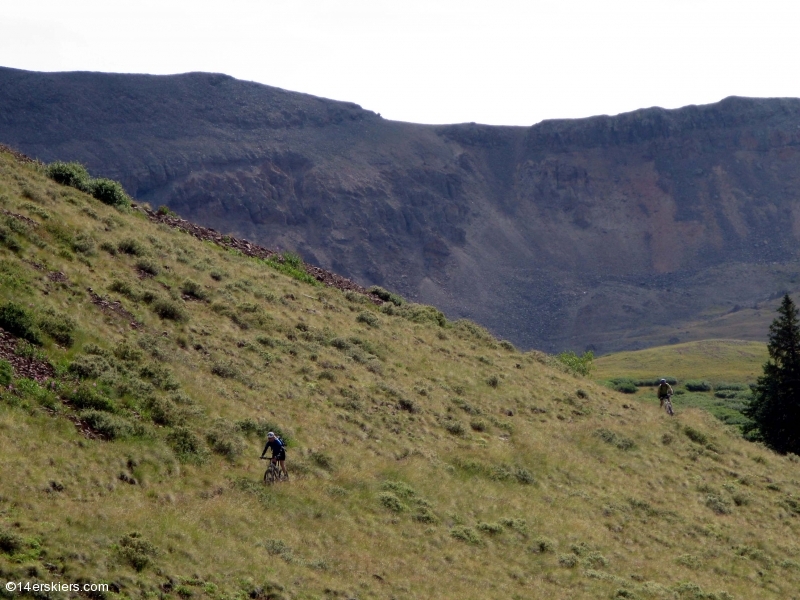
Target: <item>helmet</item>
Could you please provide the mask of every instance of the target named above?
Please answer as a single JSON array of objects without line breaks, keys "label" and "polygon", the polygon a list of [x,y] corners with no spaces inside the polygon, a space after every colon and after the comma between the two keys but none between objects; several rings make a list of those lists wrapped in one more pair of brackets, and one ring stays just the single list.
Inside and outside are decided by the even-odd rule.
[{"label": "helmet", "polygon": [[268,434],[268,438],[274,438],[275,436],[274,432],[269,432]]},{"label": "helmet", "polygon": [[666,379],[664,378],[663,377],[660,381],[660,383],[666,383]]}]

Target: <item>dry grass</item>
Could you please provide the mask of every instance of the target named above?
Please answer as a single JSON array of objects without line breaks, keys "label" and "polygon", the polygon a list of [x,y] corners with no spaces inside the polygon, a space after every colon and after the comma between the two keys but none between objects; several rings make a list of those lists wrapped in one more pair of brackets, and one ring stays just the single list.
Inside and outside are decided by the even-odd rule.
[{"label": "dry grass", "polygon": [[[138,428],[138,434],[113,441],[85,439],[69,419],[76,411],[59,401],[51,411],[31,394],[3,393],[0,405],[0,531],[23,541],[16,550],[0,553],[0,568],[8,579],[106,580],[130,597],[289,598],[496,598],[791,598],[800,585],[797,508],[800,464],[746,442],[702,411],[686,411],[673,419],[592,382],[563,373],[545,355],[509,350],[474,327],[412,322],[346,298],[338,291],[302,284],[256,262],[100,204],[0,155],[0,207],[40,222],[28,235],[17,234],[19,250],[0,249],[0,299],[22,303],[36,313],[50,306],[75,320],[75,344],[68,350],[46,341],[43,351],[63,372],[78,357],[106,352],[125,380],[147,389],[112,393],[117,415]],[[187,457],[174,451],[175,431],[187,431],[206,446],[206,433],[246,420],[280,428],[292,438],[287,460],[293,481],[266,489],[259,483],[265,464],[257,459],[264,440],[255,434],[232,433],[242,452]],[[107,252],[125,239],[137,240],[160,269],[157,276],[139,278],[135,256]],[[86,295],[87,287],[121,302],[143,326],[132,330],[129,319],[101,311]],[[151,296],[175,303],[187,319],[162,321],[145,299]],[[80,232],[95,240],[95,253],[75,252],[68,241]],[[207,299],[181,299],[180,290],[186,279],[200,283]],[[142,356],[125,361],[109,353],[123,342]],[[63,271],[68,283],[51,282],[47,271]],[[374,325],[357,317],[368,310]]]}]

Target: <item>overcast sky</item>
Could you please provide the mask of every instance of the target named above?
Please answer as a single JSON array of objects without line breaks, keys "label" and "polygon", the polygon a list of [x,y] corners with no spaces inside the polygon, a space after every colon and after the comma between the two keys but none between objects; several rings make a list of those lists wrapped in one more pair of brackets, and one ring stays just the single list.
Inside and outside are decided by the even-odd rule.
[{"label": "overcast sky", "polygon": [[0,66],[42,71],[82,70],[163,74],[197,71],[218,72],[286,89],[355,102],[388,118],[423,123],[477,122],[528,126],[544,119],[613,114],[650,106],[674,107],[714,102],[730,95],[800,97],[797,60],[800,55],[800,2],[692,0],[527,0],[224,0],[0,0]]}]

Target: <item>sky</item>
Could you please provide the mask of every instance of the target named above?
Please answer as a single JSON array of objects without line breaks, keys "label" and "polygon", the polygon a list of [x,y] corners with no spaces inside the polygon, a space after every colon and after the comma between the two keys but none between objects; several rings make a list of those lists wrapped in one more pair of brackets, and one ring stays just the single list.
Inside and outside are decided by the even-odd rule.
[{"label": "sky", "polygon": [[720,0],[454,0],[132,0],[0,0],[0,66],[39,71],[89,71],[166,74],[200,71],[217,72],[294,91],[354,102],[387,118],[422,123],[476,122],[500,125],[530,125],[546,119],[615,114],[652,106],[668,108],[715,102],[731,95],[765,97],[800,96],[796,61],[800,54],[800,2]]}]

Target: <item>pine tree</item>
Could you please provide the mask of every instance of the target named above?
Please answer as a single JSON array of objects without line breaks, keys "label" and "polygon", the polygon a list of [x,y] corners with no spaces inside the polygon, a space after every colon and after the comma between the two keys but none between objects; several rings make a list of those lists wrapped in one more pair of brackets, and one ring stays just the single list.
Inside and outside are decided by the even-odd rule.
[{"label": "pine tree", "polygon": [[798,319],[798,310],[787,293],[784,297],[778,312],[779,316],[771,323],[768,347],[770,359],[763,367],[764,373],[758,380],[751,403],[744,413],[754,421],[752,429],[758,432],[760,439],[777,451],[782,453],[791,452],[800,455],[800,323]]}]

